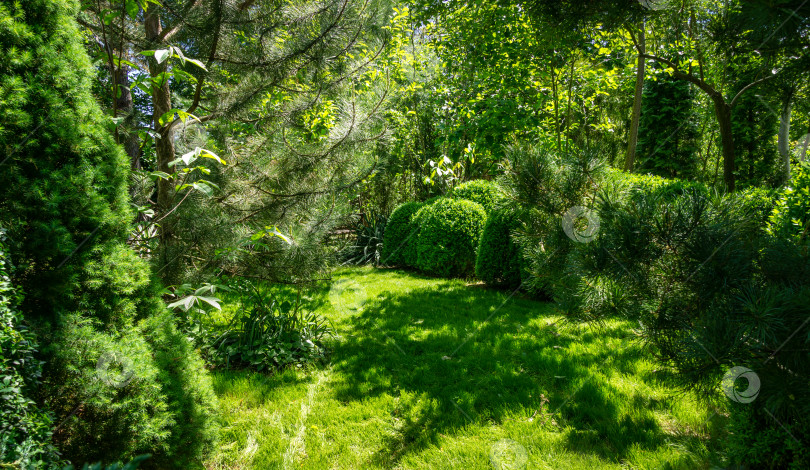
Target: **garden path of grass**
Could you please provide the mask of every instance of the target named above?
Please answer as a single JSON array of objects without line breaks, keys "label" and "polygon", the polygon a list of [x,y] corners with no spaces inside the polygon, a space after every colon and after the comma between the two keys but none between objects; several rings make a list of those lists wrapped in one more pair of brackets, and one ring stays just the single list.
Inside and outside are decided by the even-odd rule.
[{"label": "garden path of grass", "polygon": [[511,468],[541,469],[658,468],[709,468],[714,451],[708,438],[720,418],[670,387],[637,341],[630,322],[610,321],[601,328],[563,323],[551,305],[452,280],[426,278],[400,271],[364,268],[338,271],[333,280],[307,292],[308,306],[329,319],[337,330],[329,367],[307,371],[289,370],[272,376],[239,370],[214,372],[215,387],[221,401],[224,422],[219,451],[206,463],[206,468],[315,469],[404,468],[413,469],[492,469],[494,460],[518,459]]}]

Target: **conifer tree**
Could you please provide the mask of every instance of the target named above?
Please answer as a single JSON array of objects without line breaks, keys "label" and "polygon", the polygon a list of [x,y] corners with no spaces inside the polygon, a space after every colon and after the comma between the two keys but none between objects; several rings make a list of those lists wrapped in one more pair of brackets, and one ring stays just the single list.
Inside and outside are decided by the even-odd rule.
[{"label": "conifer tree", "polygon": [[154,455],[150,465],[160,468],[189,467],[217,437],[214,424],[215,397],[201,359],[176,327],[174,318],[163,307],[148,267],[126,244],[132,218],[127,187],[130,166],[122,149],[116,145],[108,129],[109,118],[103,115],[90,91],[93,72],[74,19],[79,7],[77,0],[1,1],[0,6],[0,149],[0,224],[8,230],[8,255],[17,267],[12,282],[22,287],[26,300],[19,309],[38,333],[45,363],[42,383],[36,393],[38,404],[55,415],[54,441],[64,457],[79,464],[85,461],[127,458],[148,452]]}]

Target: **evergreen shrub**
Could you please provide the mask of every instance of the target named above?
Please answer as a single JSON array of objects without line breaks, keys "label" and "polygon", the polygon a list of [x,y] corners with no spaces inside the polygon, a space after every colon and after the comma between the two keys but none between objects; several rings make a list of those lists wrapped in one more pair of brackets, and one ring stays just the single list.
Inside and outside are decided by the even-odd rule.
[{"label": "evergreen shrub", "polygon": [[417,219],[420,227],[417,245],[417,268],[428,273],[444,277],[466,276],[474,274],[476,252],[486,219],[486,212],[480,204],[462,199],[441,198],[419,211]]}]

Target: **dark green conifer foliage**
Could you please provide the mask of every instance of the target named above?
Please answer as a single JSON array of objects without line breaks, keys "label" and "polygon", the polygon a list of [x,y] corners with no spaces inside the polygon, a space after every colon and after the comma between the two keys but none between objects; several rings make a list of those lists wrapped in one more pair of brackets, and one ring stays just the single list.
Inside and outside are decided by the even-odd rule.
[{"label": "dark green conifer foliage", "polygon": [[[109,118],[103,115],[90,92],[90,82],[95,76],[74,20],[79,8],[78,0],[0,0],[0,223],[8,229],[8,255],[18,268],[12,281],[23,288],[27,300],[19,307],[26,320],[32,323],[39,334],[45,365],[42,384],[37,391],[37,404],[55,414],[54,440],[64,457],[79,465],[86,461],[127,459],[146,452],[155,455],[143,467],[188,468],[198,463],[205,449],[211,447],[216,435],[213,416],[216,400],[201,360],[176,327],[172,315],[163,307],[148,267],[126,245],[132,214],[128,207],[129,164],[108,131]],[[111,366],[107,373],[99,364]]]},{"label": "dark green conifer foliage", "polygon": [[[148,281],[141,265],[123,250],[131,214],[128,209],[126,159],[104,127],[105,120],[90,92],[90,81],[94,75],[73,21],[78,2],[67,0],[36,0],[17,2],[3,0],[0,4],[0,96],[0,148],[4,149],[0,174],[0,217],[8,229],[11,253],[19,270],[16,280],[26,293],[25,311],[30,314],[49,315],[56,311],[78,308],[108,312],[119,317],[134,314],[134,305],[124,305],[127,301],[97,291],[99,284],[125,276],[128,290],[142,286]],[[92,277],[87,268],[95,264],[107,279]]]},{"label": "dark green conifer foliage", "polygon": [[639,128],[638,157],[640,170],[665,177],[676,178],[685,178],[693,175],[697,165],[697,156],[699,141],[699,133],[693,110],[694,93],[689,83],[661,75],[657,81],[649,81],[645,84]]}]

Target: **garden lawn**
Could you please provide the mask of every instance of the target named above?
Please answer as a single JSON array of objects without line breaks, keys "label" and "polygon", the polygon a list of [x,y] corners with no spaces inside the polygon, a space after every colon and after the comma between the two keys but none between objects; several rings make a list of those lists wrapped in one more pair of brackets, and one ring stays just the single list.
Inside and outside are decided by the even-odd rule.
[{"label": "garden lawn", "polygon": [[489,469],[500,462],[504,468],[553,469],[638,468],[709,468],[718,449],[711,448],[709,436],[722,427],[723,417],[666,385],[666,378],[639,344],[630,322],[610,321],[600,328],[565,323],[551,305],[456,280],[426,278],[401,271],[364,268],[338,271],[332,280],[305,292],[306,304],[331,321],[335,328],[330,365],[320,369],[286,371],[271,376],[247,371],[215,371],[215,388],[220,398],[224,424],[219,450],[206,464],[207,468],[352,469],[366,468]]}]

